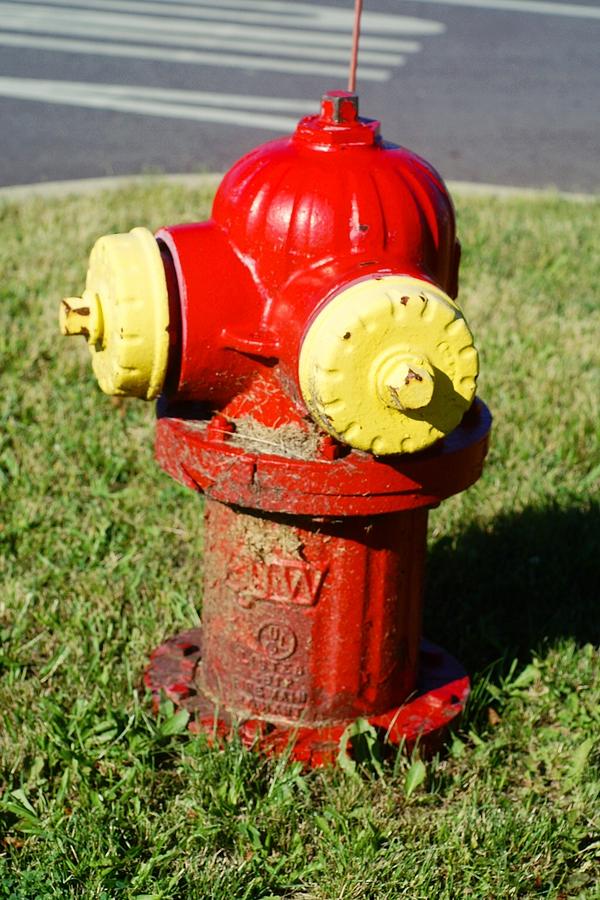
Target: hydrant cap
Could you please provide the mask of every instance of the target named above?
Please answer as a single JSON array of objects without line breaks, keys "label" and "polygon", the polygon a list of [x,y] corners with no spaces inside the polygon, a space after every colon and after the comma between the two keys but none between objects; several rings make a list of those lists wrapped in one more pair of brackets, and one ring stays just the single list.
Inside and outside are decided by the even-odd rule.
[{"label": "hydrant cap", "polygon": [[122,395],[153,399],[160,393],[166,375],[169,346],[169,303],[164,269],[156,240],[149,230],[139,227],[126,234],[117,234],[101,237],[94,245],[90,257],[85,290],[82,298],[68,298],[62,301],[60,312],[60,327],[64,335],[82,334],[87,338],[95,374],[102,390],[109,395]]},{"label": "hydrant cap", "polygon": [[333,436],[355,448],[380,455],[418,451],[427,447],[456,427],[473,401],[478,371],[478,357],[469,328],[458,306],[441,290],[428,282],[405,276],[383,276],[356,282],[332,298],[311,323],[304,337],[299,360],[299,381],[305,403],[317,422]]}]

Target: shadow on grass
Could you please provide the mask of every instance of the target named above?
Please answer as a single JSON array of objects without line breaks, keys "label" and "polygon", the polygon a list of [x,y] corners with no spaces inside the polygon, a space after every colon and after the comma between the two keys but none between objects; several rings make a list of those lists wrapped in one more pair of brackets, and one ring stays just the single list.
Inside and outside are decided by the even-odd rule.
[{"label": "shadow on grass", "polygon": [[502,658],[529,661],[532,652],[563,638],[573,638],[581,644],[600,642],[600,505],[594,503],[587,509],[529,509],[497,519],[485,530],[473,526],[457,537],[440,540],[429,553],[424,630],[426,636],[450,650],[473,673]]}]

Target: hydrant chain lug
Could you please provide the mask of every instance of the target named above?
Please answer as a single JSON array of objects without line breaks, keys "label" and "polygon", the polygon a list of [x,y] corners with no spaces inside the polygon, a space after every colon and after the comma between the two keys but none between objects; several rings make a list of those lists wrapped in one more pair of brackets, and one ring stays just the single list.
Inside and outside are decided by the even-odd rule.
[{"label": "hydrant chain lug", "polygon": [[102,390],[149,399],[159,396],[156,444],[157,461],[173,478],[206,495],[202,627],[178,635],[154,651],[144,679],[158,704],[163,693],[191,712],[190,729],[225,736],[236,729],[245,743],[274,754],[291,745],[291,756],[316,766],[335,759],[342,732],[356,716],[366,717],[394,743],[434,742],[463,709],[470,685],[463,668],[446,653],[421,641],[421,612],[428,509],[478,480],[487,450],[491,416],[475,394],[479,363],[471,332],[456,299],[460,253],[452,204],[441,177],[416,154],[381,140],[379,122],[359,117],[357,95],[335,90],[322,96],[320,114],[302,119],[293,135],[257,148],[233,166],[217,190],[210,221],[162,228],[155,237],[144,228],[100,238],[93,248],[83,296],[63,300],[59,316],[62,334],[85,336]]}]

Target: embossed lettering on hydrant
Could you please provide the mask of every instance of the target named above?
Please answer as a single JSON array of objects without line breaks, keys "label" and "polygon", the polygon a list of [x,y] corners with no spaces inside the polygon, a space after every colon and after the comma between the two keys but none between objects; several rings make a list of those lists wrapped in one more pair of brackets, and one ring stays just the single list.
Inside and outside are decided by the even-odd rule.
[{"label": "embossed lettering on hydrant", "polygon": [[277,660],[282,660],[288,658],[295,652],[297,645],[297,639],[293,630],[286,623],[269,622],[261,626],[258,632],[258,642],[268,657]]},{"label": "embossed lettering on hydrant", "polygon": [[326,569],[317,567],[305,561],[296,559],[284,559],[272,555],[263,562],[242,560],[227,570],[226,586],[233,591],[240,606],[250,608],[256,601],[268,601],[306,606],[311,606],[316,603],[326,574]]},{"label": "embossed lettering on hydrant", "polygon": [[297,659],[299,644],[306,642],[287,622],[270,620],[260,623],[254,632],[256,647],[254,653],[244,659],[244,671],[240,673],[238,684],[244,703],[252,709],[258,706],[268,711],[269,715],[293,719],[301,715],[309,697],[306,667]]},{"label": "embossed lettering on hydrant", "polygon": [[248,676],[239,684],[246,701],[252,708],[258,702],[269,710],[269,714],[291,718],[300,715],[308,700],[306,668],[289,658],[284,660],[262,657],[260,664],[248,671]]}]

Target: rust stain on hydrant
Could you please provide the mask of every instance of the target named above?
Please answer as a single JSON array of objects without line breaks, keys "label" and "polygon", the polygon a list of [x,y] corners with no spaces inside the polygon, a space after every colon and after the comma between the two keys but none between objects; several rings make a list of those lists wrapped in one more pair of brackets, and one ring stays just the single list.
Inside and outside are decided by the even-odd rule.
[{"label": "rust stain on hydrant", "polygon": [[381,140],[378,122],[358,117],[358,98],[343,91],[324,96],[321,113],[301,120],[293,136],[263,145],[239,161],[222,180],[209,222],[163,228],[154,237],[143,229],[100,239],[93,251],[83,300],[68,299],[61,315],[64,334],[87,333],[96,373],[107,393],[153,398],[159,395],[156,452],[160,465],[177,480],[206,495],[203,627],[178,636],[154,651],[145,681],[157,699],[162,690],[192,713],[191,729],[227,734],[232,728],[267,752],[281,751],[291,742],[293,756],[315,765],[334,759],[343,729],[357,716],[366,717],[396,742],[438,735],[463,708],[469,688],[465,673],[447,654],[421,642],[421,607],[428,508],[471,485],[481,473],[490,427],[489,411],[474,395],[479,362],[470,330],[457,303],[459,250],[452,204],[440,176],[418,156]]}]

